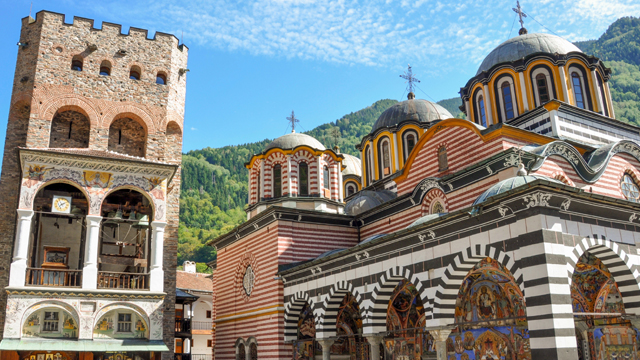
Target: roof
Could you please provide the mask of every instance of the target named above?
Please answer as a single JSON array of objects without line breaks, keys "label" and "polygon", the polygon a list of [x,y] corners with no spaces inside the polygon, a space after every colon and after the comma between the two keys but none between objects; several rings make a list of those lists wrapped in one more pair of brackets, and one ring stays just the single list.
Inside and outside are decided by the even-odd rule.
[{"label": "roof", "polygon": [[429,122],[437,120],[448,119],[453,117],[448,110],[438,104],[422,99],[410,99],[395,104],[383,112],[374,124],[371,131],[371,134],[380,128],[394,126],[404,121],[411,120],[422,122]]},{"label": "roof", "polygon": [[286,149],[293,149],[299,146],[308,146],[314,149],[323,151],[326,150],[325,146],[313,137],[305,134],[293,132],[282,136],[276,139],[268,145],[266,146],[265,151],[267,151],[273,148]]},{"label": "roof", "polygon": [[342,163],[346,168],[342,172],[342,176],[350,175],[361,176],[361,160],[357,157],[347,154],[342,154],[344,157]]},{"label": "roof", "polygon": [[345,206],[344,210],[347,215],[357,215],[374,208],[382,204],[395,198],[397,195],[391,191],[387,190],[374,191],[368,190],[363,190],[356,194]]},{"label": "roof", "polygon": [[544,176],[532,174],[533,175],[517,176],[513,177],[499,182],[488,189],[482,194],[474,201],[473,206],[477,205],[484,202],[489,198],[500,194],[505,193],[516,188],[529,184],[537,180],[542,180],[546,181],[560,184],[564,185],[563,183],[557,180]]},{"label": "roof", "polygon": [[117,160],[123,160],[141,162],[152,164],[158,164],[162,165],[175,166],[175,165],[164,162],[149,159],[135,156],[128,155],[106,150],[99,150],[84,148],[32,148],[20,147],[19,149],[63,154],[84,156]]},{"label": "roof", "polygon": [[184,271],[176,271],[176,288],[183,289],[204,291],[211,292],[213,291],[213,284],[211,274],[197,273],[192,273]]},{"label": "roof", "polygon": [[437,213],[433,214],[430,214],[423,216],[419,218],[407,227],[408,228],[414,227],[438,218],[447,215],[447,213]]},{"label": "roof", "polygon": [[562,54],[566,54],[572,52],[582,52],[580,49],[567,40],[551,34],[533,33],[535,34],[526,34],[517,36],[506,41],[501,44],[488,54],[480,66],[476,75],[484,71],[487,71],[497,64],[511,62],[522,59],[529,55],[537,53]]}]

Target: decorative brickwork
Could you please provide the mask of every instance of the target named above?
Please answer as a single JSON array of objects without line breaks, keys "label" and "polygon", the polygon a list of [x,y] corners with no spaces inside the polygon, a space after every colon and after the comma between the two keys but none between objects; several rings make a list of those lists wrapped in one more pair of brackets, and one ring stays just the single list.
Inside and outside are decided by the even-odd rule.
[{"label": "decorative brickwork", "polygon": [[[163,161],[179,165],[181,157],[182,133],[187,75],[179,70],[187,67],[188,49],[173,35],[158,33],[150,39],[146,30],[131,27],[128,34],[121,34],[121,25],[105,23],[99,28],[94,27],[93,20],[75,17],[72,23],[65,23],[64,14],[40,11],[35,19],[23,18],[19,41],[27,46],[17,48],[17,58],[0,184],[0,268],[0,289],[7,287],[16,229],[16,212],[20,192],[21,174],[17,147],[40,148],[54,147],[65,148],[87,148],[91,150],[111,150],[155,161]],[[163,257],[165,302],[162,307],[164,313],[162,337],[169,349],[173,351],[177,239],[179,205],[180,169],[166,186],[166,222]],[[140,80],[134,80],[129,78],[132,65],[140,68]],[[159,71],[166,75],[166,85],[156,84],[156,76]],[[74,57],[82,62],[82,71],[71,70]],[[0,308],[6,309],[7,294],[3,290],[0,294]],[[0,340],[4,327],[4,312],[0,312]],[[100,74],[100,67],[108,63],[109,75]],[[173,359],[172,353],[163,353],[163,359]]]}]

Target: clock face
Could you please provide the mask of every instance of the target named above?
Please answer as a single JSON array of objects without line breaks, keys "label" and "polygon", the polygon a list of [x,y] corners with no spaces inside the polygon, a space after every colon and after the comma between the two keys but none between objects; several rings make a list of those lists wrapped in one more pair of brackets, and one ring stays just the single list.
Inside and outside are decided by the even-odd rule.
[{"label": "clock face", "polygon": [[67,212],[70,208],[70,203],[68,199],[66,198],[60,197],[53,200],[53,207],[55,212]]}]

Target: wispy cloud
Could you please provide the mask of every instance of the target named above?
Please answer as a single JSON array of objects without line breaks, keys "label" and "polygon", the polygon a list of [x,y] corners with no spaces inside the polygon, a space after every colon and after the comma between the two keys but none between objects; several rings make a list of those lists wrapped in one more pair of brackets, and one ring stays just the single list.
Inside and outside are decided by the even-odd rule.
[{"label": "wispy cloud", "polygon": [[[479,62],[496,45],[517,33],[518,24],[514,22],[515,15],[511,10],[512,4],[497,0],[462,1],[454,2],[434,0],[380,0],[361,2],[354,0],[267,0],[246,1],[220,0],[215,1],[195,0],[147,0],[132,8],[129,2],[117,1],[104,9],[107,13],[125,14],[132,23],[147,22],[149,27],[176,33],[184,32],[185,42],[236,52],[240,51],[259,56],[303,59],[350,65],[395,66],[417,61],[455,67],[455,61]],[[522,6],[531,16],[527,25],[532,31],[552,31],[572,41],[596,37],[605,30],[607,25],[621,16],[640,14],[640,3],[636,0],[542,0],[535,2],[522,1]]]},{"label": "wispy cloud", "polygon": [[193,131],[197,131],[198,129],[194,127],[191,127],[190,130]]}]

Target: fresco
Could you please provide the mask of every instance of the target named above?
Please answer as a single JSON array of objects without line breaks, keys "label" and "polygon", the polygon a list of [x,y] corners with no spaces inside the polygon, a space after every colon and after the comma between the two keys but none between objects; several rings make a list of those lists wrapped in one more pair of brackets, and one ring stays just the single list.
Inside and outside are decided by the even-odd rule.
[{"label": "fresco", "polygon": [[24,338],[38,337],[45,338],[78,338],[78,327],[76,322],[72,316],[65,312],[58,309],[44,309],[31,313],[23,325],[22,336]]},{"label": "fresco", "polygon": [[355,297],[348,292],[344,297],[339,307],[336,325],[338,338],[331,347],[331,354],[342,355],[349,355],[351,360],[368,359],[369,349],[369,344],[362,336],[362,320],[359,312],[359,308]]},{"label": "fresco", "polygon": [[523,295],[510,272],[494,259],[485,258],[470,270],[462,283],[456,300],[455,319],[457,326],[447,340],[447,358],[451,360],[500,359],[500,360],[531,359],[529,336],[526,320],[526,309]]},{"label": "fresco", "polygon": [[98,321],[94,327],[93,334],[94,339],[103,338],[148,338],[148,328],[145,322],[135,313],[111,311]]},{"label": "fresco", "polygon": [[316,332],[315,329],[315,320],[313,314],[313,310],[306,302],[301,311],[299,317],[297,329],[297,341],[294,341],[293,346],[293,359],[300,360],[313,359],[315,355],[322,355],[322,350],[319,344],[314,341]]},{"label": "fresco", "polygon": [[387,329],[389,337],[385,339],[384,344],[385,349],[384,354],[385,360],[401,360],[419,359],[433,351],[433,340],[428,333],[424,331],[425,322],[424,307],[418,292],[413,284],[404,278],[396,287],[391,295],[389,305],[387,311]]},{"label": "fresco", "polygon": [[623,320],[620,315],[625,314],[624,304],[616,282],[606,265],[597,257],[585,251],[576,265],[572,279],[571,288],[572,305],[574,313],[603,313],[608,315],[598,316],[582,316],[576,319],[585,322],[588,327],[587,336],[591,358],[596,360],[623,359],[639,359],[637,349],[638,339],[638,331],[632,327],[629,321]]}]

